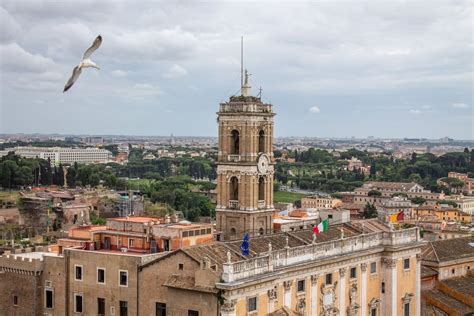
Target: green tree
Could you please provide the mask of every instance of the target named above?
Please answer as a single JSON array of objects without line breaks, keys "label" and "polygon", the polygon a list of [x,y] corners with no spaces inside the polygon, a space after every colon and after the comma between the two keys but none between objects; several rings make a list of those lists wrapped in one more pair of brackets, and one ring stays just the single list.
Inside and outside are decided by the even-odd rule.
[{"label": "green tree", "polygon": [[19,185],[32,185],[34,181],[34,176],[33,171],[30,167],[25,165],[18,168],[16,173],[15,176],[14,182]]},{"label": "green tree", "polygon": [[413,201],[411,202],[418,205],[421,205],[425,203],[426,201],[426,199],[421,197],[416,197],[409,200]]},{"label": "green tree", "polygon": [[379,215],[378,214],[376,206],[367,202],[364,208],[362,215],[364,219],[375,218]]},{"label": "green tree", "polygon": [[368,192],[368,196],[371,197],[379,197],[383,194],[380,191],[376,190],[371,190]]},{"label": "green tree", "polygon": [[7,160],[3,162],[2,162],[0,166],[0,177],[2,185],[2,187],[11,189],[13,184],[14,184],[14,179],[18,170],[18,166],[16,162],[11,160]]},{"label": "green tree", "polygon": [[67,169],[66,178],[66,182],[69,188],[74,188],[76,187],[76,181],[77,171],[76,167],[75,167],[72,166]]},{"label": "green tree", "polygon": [[99,185],[100,183],[100,179],[99,175],[94,173],[95,174],[91,174],[89,178],[89,182],[88,182],[91,187],[95,187]]}]

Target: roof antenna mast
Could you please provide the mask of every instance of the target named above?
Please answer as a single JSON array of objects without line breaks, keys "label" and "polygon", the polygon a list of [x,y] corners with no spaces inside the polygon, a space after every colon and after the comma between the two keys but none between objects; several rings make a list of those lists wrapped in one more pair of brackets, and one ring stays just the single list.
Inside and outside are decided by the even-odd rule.
[{"label": "roof antenna mast", "polygon": [[243,36],[241,36],[241,95],[242,93],[242,89],[244,84],[243,79],[244,72],[243,67]]}]

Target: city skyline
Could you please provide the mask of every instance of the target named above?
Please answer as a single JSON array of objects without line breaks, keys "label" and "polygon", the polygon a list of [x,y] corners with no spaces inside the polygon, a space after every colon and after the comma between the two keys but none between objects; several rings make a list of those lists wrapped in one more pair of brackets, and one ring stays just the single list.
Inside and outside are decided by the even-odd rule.
[{"label": "city skyline", "polygon": [[[0,39],[2,77],[0,133],[36,133],[130,135],[191,135],[216,137],[215,113],[219,103],[238,92],[240,81],[240,36],[245,36],[245,66],[252,75],[250,80],[254,95],[263,87],[263,100],[274,104],[276,137],[297,136],[326,137],[429,138],[473,139],[472,76],[472,6],[466,1],[433,4],[428,2],[379,4],[372,2],[346,4],[312,3],[279,3],[268,7],[265,2],[254,5],[246,3],[213,3],[135,6],[122,2],[84,3],[80,6],[94,5],[94,11],[79,10],[73,5],[65,5],[53,2],[3,1],[0,10],[4,30]],[[83,51],[99,33],[104,37],[103,47],[94,55],[101,71],[88,71],[68,93],[62,94],[62,88]]]}]

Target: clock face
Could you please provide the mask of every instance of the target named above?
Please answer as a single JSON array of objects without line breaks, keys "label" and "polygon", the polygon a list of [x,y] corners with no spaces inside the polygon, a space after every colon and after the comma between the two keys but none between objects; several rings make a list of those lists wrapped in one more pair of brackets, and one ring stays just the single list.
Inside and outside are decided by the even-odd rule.
[{"label": "clock face", "polygon": [[268,157],[264,154],[261,154],[258,160],[257,166],[258,172],[262,173],[266,173],[268,169],[269,161]]}]

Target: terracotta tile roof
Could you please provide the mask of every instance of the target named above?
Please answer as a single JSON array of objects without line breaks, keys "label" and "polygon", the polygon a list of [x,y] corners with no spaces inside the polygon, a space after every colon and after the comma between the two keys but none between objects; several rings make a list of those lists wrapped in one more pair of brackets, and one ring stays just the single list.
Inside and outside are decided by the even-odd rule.
[{"label": "terracotta tile roof", "polygon": [[468,296],[471,301],[474,301],[474,276],[472,275],[468,275],[466,276],[448,279],[442,281],[443,284],[464,296]]},{"label": "terracotta tile roof", "polygon": [[421,276],[422,278],[427,277],[435,276],[439,273],[437,271],[427,266],[423,265],[421,265]]},{"label": "terracotta tile roof", "polygon": [[457,311],[459,314],[457,315],[470,315],[474,312],[474,308],[471,307],[442,292],[441,290],[437,289],[431,289],[433,290],[422,291],[422,297],[428,297],[430,302],[435,302],[433,303],[440,307],[446,306],[453,310]]},{"label": "terracotta tile roof", "polygon": [[[273,251],[274,250],[280,250],[285,248],[286,244],[286,238],[288,235],[288,247],[294,247],[301,246],[307,244],[307,243],[294,236],[290,234],[282,233],[272,235],[262,236],[250,238],[249,245],[249,258],[253,257],[260,253],[268,252],[268,246],[271,241]],[[240,248],[242,241],[238,241],[226,242],[225,244],[227,247],[240,254],[241,250]]]},{"label": "terracotta tile roof", "polygon": [[238,252],[232,251],[222,243],[214,243],[212,244],[198,245],[185,248],[182,248],[182,251],[200,263],[204,258],[208,258],[214,264],[220,266],[227,261],[227,252],[230,251],[231,257],[232,262],[244,260],[244,257],[240,255],[240,243]]},{"label": "terracotta tile roof", "polygon": [[154,217],[142,217],[136,216],[138,217],[125,217],[113,218],[109,218],[106,220],[125,222],[146,223],[149,222],[155,222],[160,220],[160,218]]},{"label": "terracotta tile roof", "polygon": [[[339,239],[341,236],[341,226],[344,233],[344,238],[355,236],[361,234],[361,230],[357,229],[351,225],[345,224],[341,224],[331,225],[330,223],[330,227],[328,231],[318,234],[316,239],[316,243],[323,242],[331,240]],[[289,232],[290,235],[294,236],[303,241],[307,244],[311,244],[313,237],[313,233],[312,229],[301,230]]]},{"label": "terracotta tile roof", "polygon": [[294,210],[290,212],[289,211],[289,216],[294,217],[302,217],[300,218],[306,217],[308,216],[307,212],[301,209],[296,209],[298,210]]},{"label": "terracotta tile roof", "polygon": [[439,263],[454,260],[472,257],[474,260],[474,237],[470,236],[471,237],[456,238],[444,240],[439,240],[430,242],[423,248],[422,253],[422,260],[438,262]]},{"label": "terracotta tile roof", "polygon": [[172,274],[174,275],[170,275],[163,285],[168,287],[187,290],[212,293],[216,293],[219,291],[215,288],[195,286],[195,279],[194,277],[178,275],[176,274]]},{"label": "terracotta tile roof", "polygon": [[396,190],[401,190],[403,191],[411,189],[413,186],[417,185],[417,184],[413,182],[409,183],[403,182],[382,182],[373,181],[369,182],[365,182],[364,187],[375,189],[379,189]]}]

